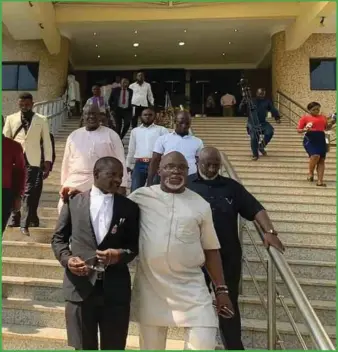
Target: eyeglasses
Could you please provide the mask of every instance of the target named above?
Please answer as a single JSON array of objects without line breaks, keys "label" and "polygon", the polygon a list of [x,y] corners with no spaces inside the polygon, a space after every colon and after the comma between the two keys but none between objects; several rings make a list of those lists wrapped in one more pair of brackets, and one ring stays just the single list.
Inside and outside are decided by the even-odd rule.
[{"label": "eyeglasses", "polygon": [[185,172],[189,169],[188,166],[184,165],[168,164],[163,167],[163,169],[166,171],[174,171],[175,169],[179,172]]}]

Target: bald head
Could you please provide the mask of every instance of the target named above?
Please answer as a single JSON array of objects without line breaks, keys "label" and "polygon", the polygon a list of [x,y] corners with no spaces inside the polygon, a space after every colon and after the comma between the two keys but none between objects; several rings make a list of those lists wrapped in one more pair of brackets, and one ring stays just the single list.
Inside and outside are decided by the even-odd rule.
[{"label": "bald head", "polygon": [[117,159],[113,157],[102,157],[95,163],[93,172],[94,176],[94,182],[95,186],[105,193],[111,193],[113,194],[117,192],[122,182],[123,174],[123,166],[121,162]]},{"label": "bald head", "polygon": [[187,111],[181,111],[177,113],[175,120],[175,132],[180,135],[182,136],[187,135],[189,134],[189,130],[191,126],[191,116],[189,112]]},{"label": "bald head", "polygon": [[202,178],[206,180],[210,180],[214,179],[218,176],[221,165],[221,155],[218,149],[213,147],[206,147],[201,150],[201,151],[199,155],[198,162],[198,168],[199,174]]},{"label": "bald head", "polygon": [[161,189],[168,193],[181,193],[184,191],[188,174],[188,164],[185,158],[182,153],[176,152],[172,152],[163,156],[160,163]]},{"label": "bald head", "polygon": [[171,152],[161,157],[160,168],[162,168],[169,164],[180,164],[188,166],[188,164],[183,154],[179,152],[173,151],[175,152]]}]

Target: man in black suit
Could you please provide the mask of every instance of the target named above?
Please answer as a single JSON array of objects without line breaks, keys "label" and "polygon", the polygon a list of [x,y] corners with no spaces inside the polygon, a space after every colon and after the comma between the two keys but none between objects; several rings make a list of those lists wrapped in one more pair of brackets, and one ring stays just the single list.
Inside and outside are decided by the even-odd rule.
[{"label": "man in black suit", "polygon": [[[129,87],[129,79],[123,78],[121,82],[121,87],[118,87],[112,90],[109,100],[109,105],[112,112],[113,112],[116,125],[116,134],[117,132],[122,140],[128,131],[131,123],[132,115],[132,104],[131,104],[133,92]],[[122,127],[122,120],[123,122],[123,130]]]},{"label": "man in black suit", "polygon": [[[78,194],[70,198],[63,206],[52,241],[52,247],[55,255],[65,269],[63,287],[66,304],[66,323],[68,338],[68,345],[78,350],[98,350],[98,326],[100,331],[100,350],[125,350],[129,321],[131,293],[131,278],[127,264],[133,260],[138,253],[139,227],[139,208],[134,202],[117,193],[123,178],[123,167],[120,161],[112,157],[105,157],[98,160],[94,167],[94,185],[90,191]],[[91,269],[97,259],[98,263],[106,268],[104,272]]]}]

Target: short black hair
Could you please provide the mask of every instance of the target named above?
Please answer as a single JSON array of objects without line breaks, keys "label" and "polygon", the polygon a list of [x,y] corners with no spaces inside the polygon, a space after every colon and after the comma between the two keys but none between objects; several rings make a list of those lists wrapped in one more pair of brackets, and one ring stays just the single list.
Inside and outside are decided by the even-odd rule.
[{"label": "short black hair", "polygon": [[110,167],[116,166],[118,164],[122,165],[121,161],[116,158],[108,156],[107,157],[103,157],[97,160],[94,166],[94,171],[93,169],[94,174],[95,174]]},{"label": "short black hair", "polygon": [[28,100],[26,99],[33,101],[33,97],[32,94],[31,94],[27,92],[24,92],[19,95],[19,99],[24,100]]},{"label": "short black hair", "polygon": [[320,109],[321,105],[317,102],[310,102],[307,106],[307,110],[309,110],[309,111],[313,109],[315,107],[319,107]]},{"label": "short black hair", "polygon": [[92,86],[92,89],[97,88],[101,88],[100,85],[96,84]]}]

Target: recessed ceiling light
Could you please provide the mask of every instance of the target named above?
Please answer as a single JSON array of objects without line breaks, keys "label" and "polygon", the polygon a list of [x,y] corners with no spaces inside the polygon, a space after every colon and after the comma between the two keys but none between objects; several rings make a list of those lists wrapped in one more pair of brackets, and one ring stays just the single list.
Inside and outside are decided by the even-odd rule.
[{"label": "recessed ceiling light", "polygon": [[222,55],[225,56],[226,55],[223,51]]},{"label": "recessed ceiling light", "polygon": [[137,54],[135,54],[134,57],[137,57]]},{"label": "recessed ceiling light", "polygon": [[185,42],[181,42],[183,41],[179,42],[179,46],[184,46],[185,44]]},{"label": "recessed ceiling light", "polygon": [[238,29],[234,29],[234,32],[238,32]]},{"label": "recessed ceiling light", "polygon": [[102,56],[98,55],[97,58],[100,58]]},{"label": "recessed ceiling light", "polygon": [[134,43],[133,45],[134,47],[138,47],[139,45],[139,43]]},{"label": "recessed ceiling light", "polygon": [[133,32],[136,34],[139,32],[136,30]]},{"label": "recessed ceiling light", "polygon": [[187,29],[184,29],[184,33],[188,32],[187,31]]},{"label": "recessed ceiling light", "polygon": [[98,44],[96,44],[95,47],[98,48]]},{"label": "recessed ceiling light", "polygon": [[95,32],[93,34],[95,37],[97,33]]},{"label": "recessed ceiling light", "polygon": [[232,43],[230,40],[228,44],[231,45]]}]

